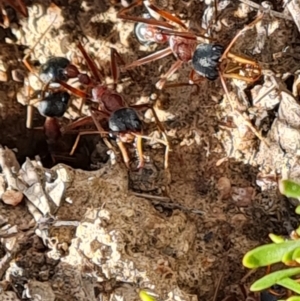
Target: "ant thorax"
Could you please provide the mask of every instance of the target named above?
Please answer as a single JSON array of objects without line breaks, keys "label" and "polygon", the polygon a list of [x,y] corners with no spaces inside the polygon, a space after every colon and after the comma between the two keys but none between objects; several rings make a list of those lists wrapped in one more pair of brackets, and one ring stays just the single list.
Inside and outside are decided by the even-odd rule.
[{"label": "ant thorax", "polygon": [[95,87],[92,90],[92,101],[95,102],[99,102],[99,99],[100,101],[103,95],[108,89],[108,87],[104,85],[99,85]]},{"label": "ant thorax", "polygon": [[99,85],[92,89],[92,91],[93,101],[99,103],[104,111],[111,113],[119,109],[120,108],[124,107],[125,103],[123,97],[117,92],[108,88],[107,86],[103,85]]},{"label": "ant thorax", "polygon": [[170,35],[169,43],[170,47],[172,50],[175,57],[184,62],[189,62],[192,58],[197,45],[197,40],[195,39],[188,39],[183,37],[172,35],[171,37]]}]

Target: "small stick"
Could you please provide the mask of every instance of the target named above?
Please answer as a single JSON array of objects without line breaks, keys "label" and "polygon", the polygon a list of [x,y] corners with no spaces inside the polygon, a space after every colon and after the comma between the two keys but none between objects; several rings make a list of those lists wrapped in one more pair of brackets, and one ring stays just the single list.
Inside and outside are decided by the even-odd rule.
[{"label": "small stick", "polygon": [[221,272],[220,276],[219,276],[215,290],[213,300],[211,301],[216,301],[217,299],[218,294],[222,280],[223,276],[223,272]]},{"label": "small stick", "polygon": [[186,207],[176,203],[170,198],[168,197],[159,196],[155,196],[150,194],[133,192],[133,195],[144,198],[152,200],[152,202],[156,205],[160,205],[167,208],[173,209],[177,209],[181,210],[185,212],[197,214],[202,215],[206,214],[205,213],[205,212],[200,210],[189,208]]}]

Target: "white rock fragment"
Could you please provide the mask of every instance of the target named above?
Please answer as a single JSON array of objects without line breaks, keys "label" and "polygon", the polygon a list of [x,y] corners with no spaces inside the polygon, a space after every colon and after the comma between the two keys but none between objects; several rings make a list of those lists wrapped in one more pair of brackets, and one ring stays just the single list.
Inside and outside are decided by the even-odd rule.
[{"label": "white rock fragment", "polygon": [[65,185],[60,178],[58,178],[52,183],[46,183],[45,186],[45,191],[53,202],[54,202],[57,207],[59,207],[64,195],[65,189]]}]

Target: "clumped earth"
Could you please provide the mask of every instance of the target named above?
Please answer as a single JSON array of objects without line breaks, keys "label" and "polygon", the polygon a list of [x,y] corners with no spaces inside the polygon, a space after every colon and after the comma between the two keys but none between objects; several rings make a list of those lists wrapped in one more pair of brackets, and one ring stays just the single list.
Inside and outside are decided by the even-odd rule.
[{"label": "clumped earth", "polygon": [[[231,101],[225,94],[219,79],[215,81],[203,80],[197,90],[195,86],[182,86],[156,91],[155,84],[174,62],[174,57],[170,56],[131,70],[134,82],[127,73],[121,70],[118,91],[122,93],[129,104],[152,102],[172,144],[169,160],[169,168],[164,170],[164,147],[153,140],[144,142],[146,162],[144,169],[138,171],[126,169],[118,152],[116,157],[109,155],[100,135],[82,136],[74,156],[68,156],[77,134],[66,134],[54,145],[48,145],[42,130],[26,128],[26,105],[29,90],[24,83],[29,82],[33,92],[42,88],[35,75],[26,69],[22,60],[38,41],[28,60],[35,70],[53,55],[67,57],[83,71],[90,72],[76,47],[76,41],[80,41],[102,71],[108,84],[112,82],[110,67],[110,48],[114,46],[127,64],[165,46],[140,46],[133,33],[134,23],[117,20],[116,14],[126,3],[115,1],[33,1],[24,1],[30,11],[27,19],[19,17],[8,7],[11,33],[6,30],[0,46],[0,144],[8,149],[0,148],[0,195],[11,202],[25,197],[16,207],[0,202],[1,230],[0,266],[1,286],[0,300],[128,300],[138,300],[139,289],[150,290],[164,300],[222,300],[230,296],[235,300],[243,300],[241,286],[249,284],[257,275],[249,275],[241,263],[243,255],[250,249],[268,241],[269,232],[285,235],[298,226],[293,203],[279,194],[277,188],[277,177],[287,175],[295,180],[299,179],[299,129],[300,111],[298,90],[299,58],[299,31],[287,8],[283,9],[281,1],[273,1],[273,11],[266,10],[263,20],[242,34],[232,48],[233,53],[245,55],[259,63],[263,71],[261,79],[249,85],[237,80],[226,80]],[[214,22],[214,3],[178,0],[156,0],[155,4],[177,15],[195,31],[205,33],[205,27],[212,23],[208,32],[220,44],[226,47],[238,32],[256,18],[259,1],[219,1],[217,22]],[[65,125],[79,117],[80,99],[73,97],[72,104],[60,122]],[[158,133],[150,111],[140,113],[145,122],[145,133],[156,138]],[[186,82],[192,65],[187,64],[170,78],[171,83]],[[33,120],[34,127],[42,127],[44,119],[35,109]],[[129,147],[134,168],[136,162],[134,149]],[[39,40],[52,21],[51,29]],[[89,103],[82,106],[85,115]],[[138,9],[133,13],[141,14],[143,9]]]}]

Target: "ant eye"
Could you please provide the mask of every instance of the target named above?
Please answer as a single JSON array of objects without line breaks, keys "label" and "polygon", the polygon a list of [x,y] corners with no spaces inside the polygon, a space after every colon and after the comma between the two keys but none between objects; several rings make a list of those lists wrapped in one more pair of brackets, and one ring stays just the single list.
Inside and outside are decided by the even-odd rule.
[{"label": "ant eye", "polygon": [[134,32],[136,37],[140,44],[145,45],[143,46],[148,46],[152,44],[154,43],[148,40],[145,36],[145,33],[146,35],[148,28],[147,30],[148,25],[143,23],[136,23],[134,28]]},{"label": "ant eye", "polygon": [[210,80],[214,80],[218,78],[218,69],[219,61],[221,57],[224,50],[224,49],[221,45],[201,44],[199,46],[198,44],[196,51],[195,51],[192,59],[192,63],[193,67],[197,73],[205,77]]}]

